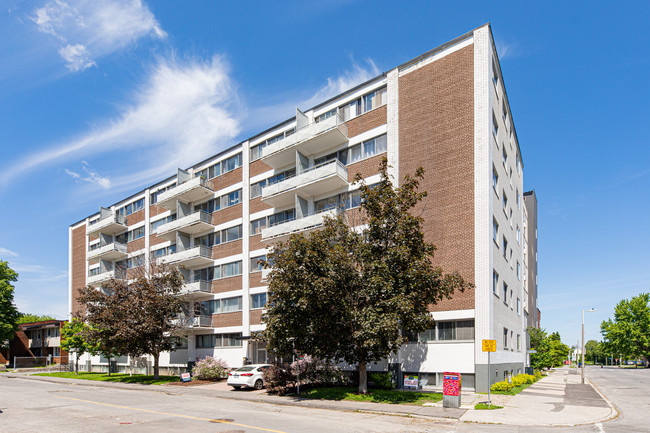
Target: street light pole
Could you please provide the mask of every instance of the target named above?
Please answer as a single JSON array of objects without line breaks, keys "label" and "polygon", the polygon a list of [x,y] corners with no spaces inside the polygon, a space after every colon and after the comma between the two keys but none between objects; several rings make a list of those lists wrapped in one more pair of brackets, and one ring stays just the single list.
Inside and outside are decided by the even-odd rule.
[{"label": "street light pole", "polygon": [[584,384],[584,361],[585,363],[584,356],[585,347],[584,336],[584,313],[587,312],[593,312],[597,310],[594,308],[589,309],[591,310],[582,310],[582,342],[581,359],[582,357],[581,366],[581,383]]}]

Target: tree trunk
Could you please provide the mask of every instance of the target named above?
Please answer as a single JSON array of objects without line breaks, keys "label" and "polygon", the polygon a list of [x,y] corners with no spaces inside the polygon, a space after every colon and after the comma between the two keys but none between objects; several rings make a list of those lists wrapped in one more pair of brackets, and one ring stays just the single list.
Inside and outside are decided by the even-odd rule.
[{"label": "tree trunk", "polygon": [[154,356],[154,379],[159,379],[159,358],[160,354],[158,353],[156,353],[152,356]]},{"label": "tree trunk", "polygon": [[366,362],[359,362],[359,388],[358,392],[361,394],[366,394],[368,393],[367,382],[367,375]]},{"label": "tree trunk", "polygon": [[80,355],[78,351],[76,353],[75,373],[75,375],[78,375],[78,366]]},{"label": "tree trunk", "polygon": [[108,359],[108,377],[111,377],[111,358],[110,356],[106,359]]}]

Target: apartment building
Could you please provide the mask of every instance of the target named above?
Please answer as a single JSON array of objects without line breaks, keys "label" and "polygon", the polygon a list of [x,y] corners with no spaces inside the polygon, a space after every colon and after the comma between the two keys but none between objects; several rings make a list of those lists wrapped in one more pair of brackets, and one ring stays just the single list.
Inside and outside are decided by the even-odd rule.
[{"label": "apartment building", "polygon": [[68,353],[60,348],[60,341],[61,329],[67,321],[63,320],[48,320],[46,321],[32,322],[19,324],[15,336],[9,343],[9,350],[6,356],[6,362],[13,363],[15,358],[18,360],[18,367],[28,367],[39,363],[44,365],[47,357],[52,364],[68,363]]},{"label": "apartment building", "polygon": [[531,190],[524,193],[524,213],[526,218],[524,223],[525,229],[526,248],[524,250],[524,260],[526,264],[527,273],[524,278],[524,289],[527,297],[526,308],[526,326],[531,327],[540,328],[540,312],[538,308],[537,261],[537,199],[535,191]]},{"label": "apartment building", "polygon": [[[421,165],[426,171],[421,187],[430,194],[416,211],[423,216],[426,239],[437,246],[435,262],[449,272],[456,270],[477,287],[431,307],[435,328],[415,336],[391,359],[370,366],[371,371],[397,367],[400,373],[417,374],[423,388],[440,388],[444,371],[461,371],[465,387],[487,390],[488,383],[503,379],[508,374],[523,371],[525,354],[523,214],[523,162],[490,27],[486,24],[309,109],[297,109],[295,116],[191,167],[179,168],[177,173],[70,226],[70,312],[78,311],[77,289],[89,284],[98,287],[111,278],[129,278],[129,269],[156,260],[181,266],[186,280],[182,295],[187,302],[184,323],[187,334],[186,347],[165,355],[161,365],[182,366],[209,355],[223,359],[231,366],[240,366],[244,360],[263,362],[268,358],[264,344],[248,339],[252,332],[263,330],[262,315],[267,296],[264,274],[258,262],[276,241],[319,228],[325,216],[342,208],[349,209],[360,206],[360,196],[353,179],[357,172],[370,184],[378,180],[379,160],[387,156],[395,183]],[[481,351],[481,339],[497,339],[498,352],[492,354],[490,372],[487,367],[487,354]]]}]

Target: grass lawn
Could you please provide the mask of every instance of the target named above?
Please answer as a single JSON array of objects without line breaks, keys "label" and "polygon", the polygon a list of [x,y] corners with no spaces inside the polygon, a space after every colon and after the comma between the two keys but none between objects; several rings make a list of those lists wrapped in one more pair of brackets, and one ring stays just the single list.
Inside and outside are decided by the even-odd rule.
[{"label": "grass lawn", "polygon": [[318,388],[309,390],[301,393],[301,397],[316,399],[331,400],[344,400],[381,403],[402,404],[421,405],[425,403],[434,403],[442,400],[442,393],[423,393],[407,391],[370,389],[368,394],[365,395],[357,393],[357,388],[353,387],[332,387],[330,388]]},{"label": "grass lawn", "polygon": [[486,403],[477,403],[474,408],[474,409],[479,410],[489,410],[500,409],[504,407],[496,405],[493,404],[489,405]]},{"label": "grass lawn", "polygon": [[155,385],[160,385],[172,382],[176,382],[180,380],[179,376],[165,376],[161,375],[159,379],[155,380],[153,379],[153,375],[138,375],[118,374],[114,373],[109,377],[107,373],[93,373],[81,372],[77,375],[73,372],[52,372],[51,374],[45,373],[38,373],[33,375],[40,376],[44,376],[68,378],[86,380],[106,381],[111,382],[148,384]]}]

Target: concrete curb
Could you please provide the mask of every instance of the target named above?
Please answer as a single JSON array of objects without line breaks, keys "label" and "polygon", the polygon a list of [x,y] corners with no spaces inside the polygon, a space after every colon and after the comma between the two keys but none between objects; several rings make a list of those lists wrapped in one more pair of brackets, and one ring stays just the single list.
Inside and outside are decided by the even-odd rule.
[{"label": "concrete curb", "polygon": [[436,407],[415,406],[365,402],[343,402],[274,396],[265,394],[252,394],[245,392],[236,393],[210,389],[201,389],[201,387],[178,387],[159,385],[151,385],[120,383],[114,383],[79,379],[61,378],[42,376],[34,376],[23,374],[6,374],[1,377],[38,381],[64,385],[95,387],[140,391],[158,392],[173,395],[195,395],[215,398],[246,401],[256,403],[262,403],[283,406],[288,406],[337,411],[371,413],[385,415],[413,417],[442,422],[458,422],[460,418],[468,410]]},{"label": "concrete curb", "polygon": [[608,404],[610,408],[613,413],[613,416],[611,412],[609,416],[604,418],[594,422],[594,423],[603,422],[609,421],[615,419],[620,416],[621,412],[616,405],[612,402],[599,390],[597,386],[586,377],[584,378],[589,384],[601,397]]}]

